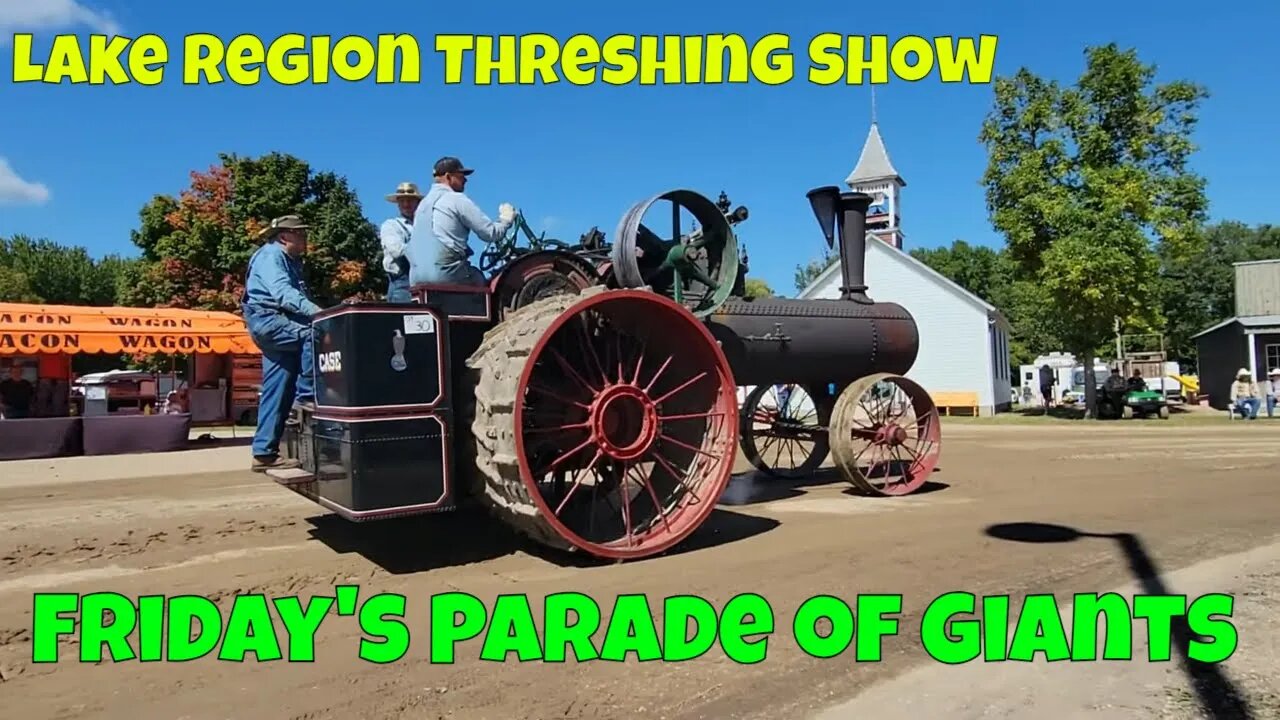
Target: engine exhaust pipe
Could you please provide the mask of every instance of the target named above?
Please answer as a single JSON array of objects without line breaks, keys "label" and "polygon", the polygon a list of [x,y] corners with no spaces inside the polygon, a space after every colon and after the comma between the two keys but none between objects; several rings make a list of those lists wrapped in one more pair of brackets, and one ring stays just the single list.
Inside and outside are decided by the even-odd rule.
[{"label": "engine exhaust pipe", "polygon": [[807,196],[829,247],[834,248],[835,222],[837,211],[841,216],[841,222],[839,226],[840,256],[842,275],[841,299],[867,304],[874,303],[866,294],[867,287],[865,283],[866,215],[872,200],[871,195],[855,192],[841,192],[837,186],[827,186],[808,191]]}]

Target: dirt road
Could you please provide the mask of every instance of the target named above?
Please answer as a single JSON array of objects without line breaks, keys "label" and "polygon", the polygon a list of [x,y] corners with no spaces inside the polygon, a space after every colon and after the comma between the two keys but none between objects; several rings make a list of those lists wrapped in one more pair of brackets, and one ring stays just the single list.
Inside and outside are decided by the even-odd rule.
[{"label": "dirt road", "polygon": [[[1047,543],[1010,542],[984,532],[990,525],[1051,522],[1089,533],[1129,533],[1160,572],[1280,541],[1280,422],[1175,429],[1153,422],[1107,423],[1104,431],[1057,426],[1038,428],[946,424],[942,466],[930,491],[910,498],[870,499],[848,496],[839,481],[794,488],[742,475],[714,518],[676,554],[632,564],[574,567],[471,514],[349,526],[257,475],[230,469],[246,452],[207,451],[200,461],[217,472],[121,479],[61,471],[56,482],[40,483],[40,473],[0,475],[0,694],[8,716],[38,718],[441,718],[515,720],[538,718],[805,718],[846,701],[860,691],[932,663],[918,644],[919,613],[936,595],[957,590],[989,595],[1040,593],[1102,592],[1131,581],[1131,557],[1111,539]],[[227,603],[238,593],[312,596],[344,583],[360,584],[362,594],[401,593],[408,597],[414,639],[406,657],[386,666],[358,660],[359,629],[353,617],[330,617],[318,632],[315,663],[233,663],[209,658],[183,663],[32,664],[32,593],[115,591],[129,596],[199,594]],[[699,659],[677,664],[596,661],[564,664],[479,662],[480,642],[462,644],[456,665],[428,665],[428,597],[454,589],[473,593],[489,606],[500,593],[527,593],[540,618],[540,597],[577,590],[600,600],[606,617],[615,594],[645,593],[660,615],[663,596],[697,594],[720,606],[735,594],[755,591],[769,600],[776,622],[763,663],[737,665],[716,647]],[[857,594],[903,593],[902,635],[886,639],[881,663],[854,663],[851,653],[824,661],[808,657],[791,640],[791,618],[802,600],[824,592],[852,601]],[[1240,628],[1242,647],[1253,630]],[[1252,601],[1242,593],[1237,613]]]}]

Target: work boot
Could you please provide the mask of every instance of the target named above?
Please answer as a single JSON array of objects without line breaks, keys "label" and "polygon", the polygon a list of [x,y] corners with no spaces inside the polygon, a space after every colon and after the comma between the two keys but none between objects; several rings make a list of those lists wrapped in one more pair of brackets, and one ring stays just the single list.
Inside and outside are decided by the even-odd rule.
[{"label": "work boot", "polygon": [[301,423],[304,412],[314,414],[316,410],[315,402],[313,398],[306,398],[308,399],[296,400],[290,409],[286,424],[291,425],[297,425]]},{"label": "work boot", "polygon": [[295,401],[289,411],[286,421],[286,425],[291,426],[296,426],[301,424],[304,411],[305,412],[314,414],[316,409],[314,399],[309,399]]},{"label": "work boot", "polygon": [[265,472],[271,469],[290,469],[299,467],[300,463],[296,460],[280,458],[279,456],[274,456],[256,457],[255,455],[251,469],[253,472]]}]

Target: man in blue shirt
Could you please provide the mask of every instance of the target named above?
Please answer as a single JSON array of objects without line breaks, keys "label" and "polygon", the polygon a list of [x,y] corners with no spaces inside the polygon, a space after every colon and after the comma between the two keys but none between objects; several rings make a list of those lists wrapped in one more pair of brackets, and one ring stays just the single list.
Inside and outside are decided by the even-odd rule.
[{"label": "man in blue shirt", "polygon": [[394,193],[386,196],[387,200],[398,205],[399,215],[383,222],[380,229],[381,244],[383,249],[383,266],[388,275],[388,290],[386,300],[390,303],[408,303],[412,301],[410,293],[409,274],[410,264],[405,255],[405,249],[410,240],[414,214],[423,197],[416,184],[409,182],[401,182]]},{"label": "man in blue shirt", "polygon": [[322,309],[307,297],[301,260],[307,249],[307,225],[295,214],[274,219],[264,234],[266,241],[250,258],[241,308],[249,333],[262,354],[262,382],[257,424],[252,445],[254,461],[252,469],[259,472],[272,468],[296,467],[296,462],[282,460],[279,456],[279,443],[289,415],[290,405],[314,406],[313,356],[310,319]]},{"label": "man in blue shirt", "polygon": [[482,272],[467,260],[473,253],[468,242],[469,233],[473,232],[488,244],[498,241],[513,223],[516,215],[515,208],[507,202],[500,205],[498,222],[492,222],[464,192],[468,177],[474,172],[455,157],[443,157],[434,166],[434,183],[416,210],[413,223],[413,239],[409,251],[411,265],[410,284],[429,283],[483,285],[487,282]]}]

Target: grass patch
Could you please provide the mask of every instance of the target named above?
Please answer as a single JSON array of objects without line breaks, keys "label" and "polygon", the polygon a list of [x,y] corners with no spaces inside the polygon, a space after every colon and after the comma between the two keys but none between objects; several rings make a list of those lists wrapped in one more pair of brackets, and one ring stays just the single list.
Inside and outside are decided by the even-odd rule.
[{"label": "grass patch", "polygon": [[[998,425],[1077,424],[1084,422],[1084,408],[1057,407],[1049,409],[1047,415],[1043,408],[1021,408],[984,417],[944,416],[943,423],[950,424]],[[1192,410],[1171,405],[1169,419],[1162,419],[1154,415],[1143,418],[1095,420],[1096,423],[1116,424],[1120,426],[1156,424],[1164,426],[1219,425],[1229,423],[1226,412],[1200,407]],[[1263,409],[1256,421],[1280,421],[1280,417],[1267,418]]]}]

